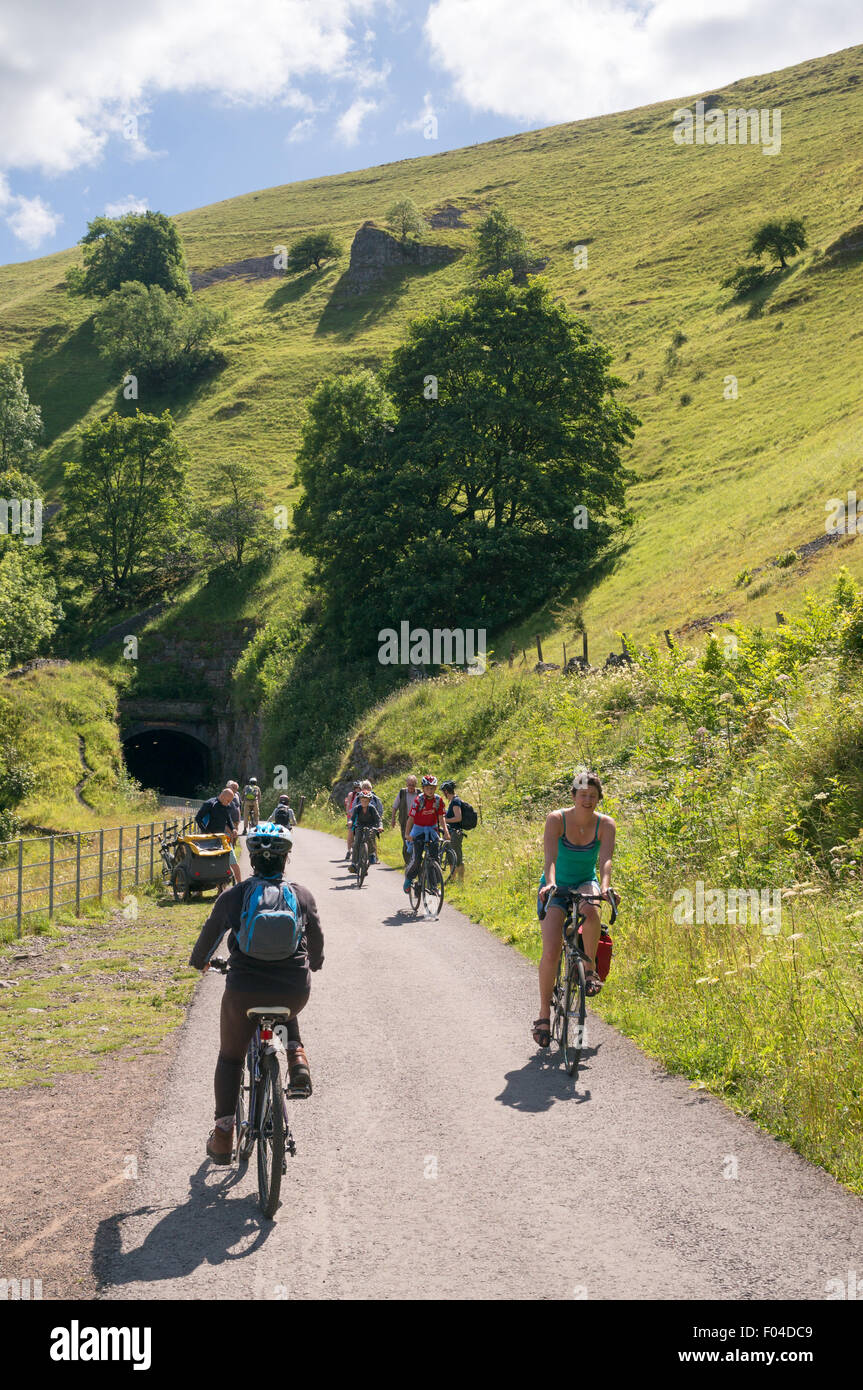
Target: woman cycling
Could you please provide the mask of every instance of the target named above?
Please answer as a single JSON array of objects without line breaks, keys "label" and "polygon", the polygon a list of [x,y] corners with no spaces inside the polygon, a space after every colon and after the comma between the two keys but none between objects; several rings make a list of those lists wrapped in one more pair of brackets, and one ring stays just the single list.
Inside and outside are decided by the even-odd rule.
[{"label": "woman cycling", "polygon": [[291,1091],[311,1095],[311,1077],[300,1035],[297,1016],[309,1000],[311,984],[309,971],[318,971],[323,963],[323,936],[314,897],[302,884],[290,883],[298,908],[301,933],[294,954],[278,959],[261,959],[240,950],[238,940],[247,899],[256,884],[280,888],[292,842],[290,830],[276,823],[263,823],[249,832],[246,843],[254,876],[219,895],[191,953],[189,964],[205,973],[222,938],[228,930],[229,963],[221,1005],[220,1048],[215,1074],[215,1127],[207,1140],[206,1153],[216,1163],[229,1164],[233,1148],[234,1117],[246,1051],[257,1024],[245,1013],[250,1007],[270,1004],[290,1007],[291,1015],[287,1024],[287,1056]]},{"label": "woman cycling", "polygon": [[[575,776],[571,789],[573,807],[551,811],[546,818],[544,837],[545,865],[539,892],[538,907],[541,920],[543,948],[539,967],[540,1015],[533,1023],[533,1040],[541,1047],[550,1046],[550,1006],[563,940],[563,930],[570,891],[609,898],[612,859],[617,825],[611,817],[597,813],[596,807],[603,794],[600,779],[593,773],[580,773]],[[597,905],[582,903],[582,950],[586,960],[585,978],[587,995],[594,996],[603,988],[596,969],[596,950],[601,930],[600,911]]]}]

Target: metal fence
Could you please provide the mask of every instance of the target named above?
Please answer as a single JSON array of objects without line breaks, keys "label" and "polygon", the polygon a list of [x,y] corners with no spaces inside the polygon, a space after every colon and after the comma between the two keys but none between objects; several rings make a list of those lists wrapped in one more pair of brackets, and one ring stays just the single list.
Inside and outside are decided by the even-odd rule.
[{"label": "metal fence", "polygon": [[87,832],[66,832],[0,843],[0,923],[14,920],[20,938],[25,918],[37,914],[51,918],[62,908],[74,908],[77,916],[83,902],[100,900],[107,894],[123,895],[123,890],[141,882],[152,882],[162,869],[159,841],[177,833],[189,825],[190,819],[174,819]]}]

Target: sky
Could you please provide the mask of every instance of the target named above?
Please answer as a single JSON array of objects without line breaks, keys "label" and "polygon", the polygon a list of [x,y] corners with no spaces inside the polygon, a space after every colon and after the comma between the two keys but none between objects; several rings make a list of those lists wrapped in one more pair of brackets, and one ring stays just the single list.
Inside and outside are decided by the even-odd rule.
[{"label": "sky", "polygon": [[75,244],[92,218],[148,208],[173,214],[262,188],[452,149],[518,132],[688,95],[863,43],[862,0],[723,0],[715,5],[683,0],[254,0],[148,0],[124,7],[113,0],[0,0],[0,264],[31,259]]}]

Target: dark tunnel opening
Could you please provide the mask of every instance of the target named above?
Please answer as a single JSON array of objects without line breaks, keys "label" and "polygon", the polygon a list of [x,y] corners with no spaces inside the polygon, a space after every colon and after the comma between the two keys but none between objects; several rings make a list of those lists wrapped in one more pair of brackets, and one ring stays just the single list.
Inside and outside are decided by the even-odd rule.
[{"label": "dark tunnel opening", "polygon": [[169,729],[152,729],[134,735],[124,740],[123,746],[125,761],[129,772],[142,786],[154,789],[166,795],[191,796],[209,781],[210,769],[209,749],[192,735]]}]

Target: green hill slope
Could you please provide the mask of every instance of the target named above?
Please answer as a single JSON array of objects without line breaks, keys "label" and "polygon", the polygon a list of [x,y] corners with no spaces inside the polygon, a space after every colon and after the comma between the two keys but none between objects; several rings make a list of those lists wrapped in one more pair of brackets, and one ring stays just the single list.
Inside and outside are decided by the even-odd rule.
[{"label": "green hill slope", "polygon": [[[637,635],[729,609],[757,616],[793,603],[804,581],[819,584],[838,563],[837,546],[825,547],[804,564],[767,570],[746,590],[734,589],[735,576],[823,533],[826,500],[853,488],[862,410],[859,390],[861,253],[824,254],[860,224],[861,47],[766,76],[748,78],[712,95],[721,106],[782,108],[782,151],[766,157],[757,146],[678,146],[672,138],[672,113],[686,98],[369,170],[249,194],[177,217],[191,269],[202,271],[251,257],[269,256],[295,234],[325,224],[349,241],[368,217],[382,222],[392,200],[411,195],[426,214],[452,205],[466,225],[434,230],[429,240],[465,250],[473,223],[491,206],[503,204],[527,231],[554,291],[584,316],[615,352],[615,368],[627,383],[621,397],[644,419],[631,458],[639,480],[631,498],[639,519],[626,557],[586,601],[588,627],[603,651],[620,627]],[[229,278],[197,292],[232,311],[224,370],[190,390],[141,400],[141,408],[174,410],[199,480],[213,456],[256,457],[269,465],[271,502],[292,501],[293,459],[306,398],[325,374],[379,361],[400,338],[407,319],[460,289],[470,277],[465,259],[422,272],[395,271],[362,296],[339,293],[347,258],[322,272],[288,279]],[[48,435],[43,476],[52,491],[81,421],[117,402],[117,391],[95,354],[85,305],[67,299],[61,279],[76,250],[0,270],[0,351],[22,351],[31,393],[44,412]],[[760,218],[792,212],[807,218],[811,246],[757,312],[730,305],[718,282],[741,257],[748,234]],[[286,556],[280,574],[292,595],[302,584],[302,565]],[[856,573],[863,571],[863,550],[848,544],[842,557]],[[574,245],[588,247],[588,269],[573,269]],[[722,398],[728,376],[738,379],[738,400]],[[666,359],[674,334],[686,337],[670,364]],[[541,615],[538,626],[551,633],[555,622]]]}]

